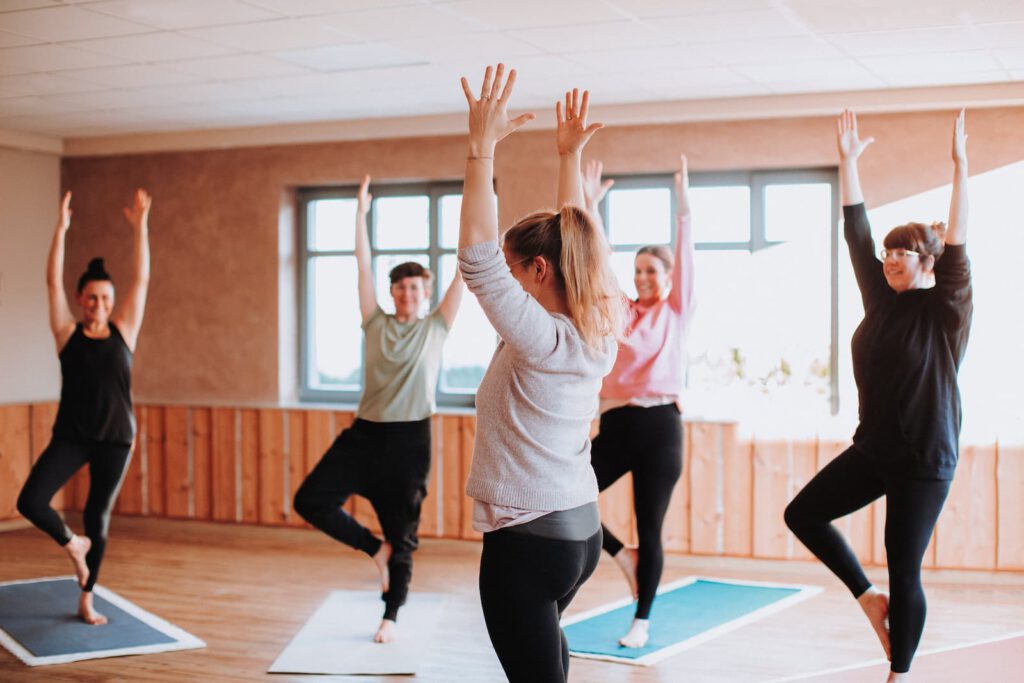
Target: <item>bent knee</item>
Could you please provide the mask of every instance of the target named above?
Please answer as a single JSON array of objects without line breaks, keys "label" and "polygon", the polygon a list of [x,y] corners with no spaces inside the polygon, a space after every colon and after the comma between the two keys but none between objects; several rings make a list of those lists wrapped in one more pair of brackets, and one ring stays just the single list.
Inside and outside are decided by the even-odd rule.
[{"label": "bent knee", "polygon": [[800,508],[796,501],[792,501],[786,507],[783,515],[786,526],[795,533],[799,530],[807,527],[809,522],[807,517]]}]

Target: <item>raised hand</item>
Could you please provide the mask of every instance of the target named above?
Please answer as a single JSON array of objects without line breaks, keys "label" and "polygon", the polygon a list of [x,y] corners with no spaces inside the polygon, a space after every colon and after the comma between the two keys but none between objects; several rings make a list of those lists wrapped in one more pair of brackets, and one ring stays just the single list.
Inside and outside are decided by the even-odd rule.
[{"label": "raised hand", "polygon": [[968,136],[965,132],[965,110],[962,109],[956,119],[954,124],[952,146],[952,158],[955,164],[960,165],[966,164],[967,160],[967,154],[966,145]]},{"label": "raised hand", "polygon": [[677,213],[681,215],[690,215],[690,207],[688,194],[689,190],[688,161],[685,154],[680,154],[680,171],[674,175],[676,197],[677,199]]},{"label": "raised hand", "polygon": [[57,227],[61,232],[66,232],[70,226],[72,212],[70,208],[70,204],[72,195],[71,191],[67,191],[64,195],[61,204]]},{"label": "raised hand", "polygon": [[558,154],[579,154],[583,148],[595,132],[603,127],[603,123],[594,123],[587,126],[587,119],[589,107],[589,91],[584,90],[581,99],[578,88],[574,88],[571,92],[565,92],[565,101],[564,116],[561,102],[556,102],[557,134],[556,138]]},{"label": "raised hand", "polygon": [[152,199],[146,190],[139,188],[134,195],[134,202],[132,207],[125,207],[123,211],[125,218],[136,231],[144,228],[148,228],[148,216],[152,203]]},{"label": "raised hand", "polygon": [[837,145],[841,160],[856,160],[869,145],[875,141],[873,137],[861,139],[858,132],[856,114],[850,110],[844,110],[837,120]]},{"label": "raised hand", "polygon": [[509,118],[507,106],[516,78],[516,70],[510,70],[506,81],[504,64],[498,64],[496,69],[490,66],[486,68],[479,99],[475,98],[465,77],[460,80],[469,106],[469,136],[470,156],[477,157],[492,156],[497,143],[535,117],[532,113],[526,113],[514,118]]},{"label": "raised hand", "polygon": [[585,166],[582,173],[582,185],[587,207],[594,210],[599,204],[608,191],[614,184],[615,180],[608,180],[602,181],[603,163],[596,160],[591,160]]},{"label": "raised hand", "polygon": [[357,196],[357,213],[362,216],[366,216],[370,208],[373,198],[372,194],[368,192],[371,176],[367,174],[364,177],[360,185]]}]

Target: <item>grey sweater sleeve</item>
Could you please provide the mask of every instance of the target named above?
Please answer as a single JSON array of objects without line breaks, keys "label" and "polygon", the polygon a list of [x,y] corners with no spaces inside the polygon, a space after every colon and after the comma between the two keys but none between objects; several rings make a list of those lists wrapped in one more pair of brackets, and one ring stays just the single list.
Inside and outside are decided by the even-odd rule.
[{"label": "grey sweater sleeve", "polygon": [[512,275],[496,239],[459,250],[459,265],[467,287],[477,298],[486,316],[502,339],[514,353],[523,357],[538,360],[551,355],[558,346],[558,327],[553,316],[525,291]]}]

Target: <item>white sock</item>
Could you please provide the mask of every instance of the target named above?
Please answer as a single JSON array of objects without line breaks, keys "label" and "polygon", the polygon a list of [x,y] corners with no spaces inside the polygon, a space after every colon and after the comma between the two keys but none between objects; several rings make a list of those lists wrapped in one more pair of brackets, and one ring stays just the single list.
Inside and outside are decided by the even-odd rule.
[{"label": "white sock", "polygon": [[631,627],[627,634],[620,638],[619,643],[622,647],[641,648],[647,643],[649,636],[648,631],[649,625],[649,621],[645,619],[634,619]]}]

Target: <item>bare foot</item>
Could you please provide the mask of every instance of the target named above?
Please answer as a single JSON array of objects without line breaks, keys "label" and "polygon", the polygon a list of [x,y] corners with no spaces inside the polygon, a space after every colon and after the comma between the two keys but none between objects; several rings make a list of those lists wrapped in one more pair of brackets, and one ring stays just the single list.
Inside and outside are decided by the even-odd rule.
[{"label": "bare foot", "polygon": [[78,582],[80,588],[84,588],[89,578],[89,570],[86,564],[86,556],[91,547],[91,540],[87,537],[73,535],[71,539],[64,547],[74,566]]},{"label": "bare foot", "polygon": [[78,616],[86,623],[92,625],[102,625],[108,623],[108,618],[96,611],[93,606],[93,592],[82,592],[80,596],[78,610]]},{"label": "bare foot", "polygon": [[907,683],[909,680],[909,673],[902,673],[890,672],[886,683]]},{"label": "bare foot", "polygon": [[630,631],[618,640],[619,644],[624,647],[635,648],[641,648],[647,643],[649,636],[648,630],[649,622],[645,619],[634,619]]},{"label": "bare foot", "polygon": [[889,599],[887,594],[872,587],[860,596],[857,600],[876,633],[885,652],[887,659],[891,660],[891,653],[888,623]]},{"label": "bare foot", "polygon": [[385,540],[378,551],[372,558],[380,573],[381,579],[382,592],[387,594],[389,587],[389,577],[388,562],[392,554],[392,545]]},{"label": "bare foot", "polygon": [[393,641],[397,635],[397,629],[396,622],[387,619],[383,619],[374,637],[374,642],[379,643],[388,643]]},{"label": "bare foot", "polygon": [[637,570],[638,560],[638,552],[637,548],[623,547],[613,558],[624,574],[629,584],[632,595],[634,600],[638,599]]}]

